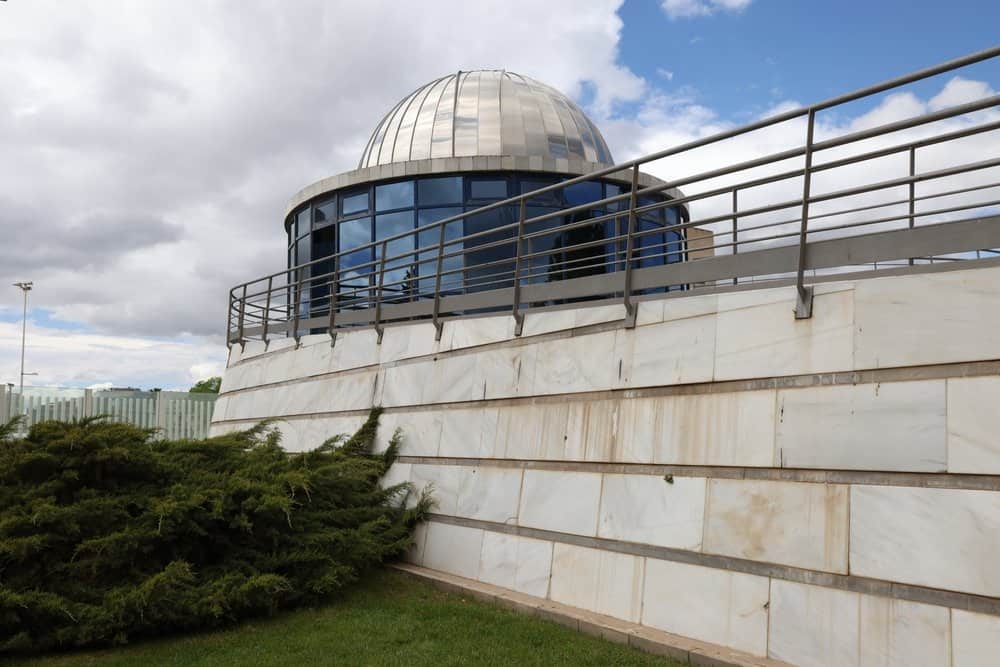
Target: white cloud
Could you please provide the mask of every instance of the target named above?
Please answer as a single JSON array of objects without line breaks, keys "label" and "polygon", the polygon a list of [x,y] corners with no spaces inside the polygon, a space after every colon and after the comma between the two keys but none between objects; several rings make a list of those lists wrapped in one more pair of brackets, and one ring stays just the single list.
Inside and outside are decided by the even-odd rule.
[{"label": "white cloud", "polygon": [[[21,279],[35,280],[32,303],[50,310],[56,318],[83,323],[106,338],[100,348],[134,354],[133,345],[153,335],[173,342],[152,345],[149,372],[165,372],[169,352],[177,382],[186,381],[190,365],[224,360],[222,318],[231,285],[284,267],[283,207],[293,193],[313,181],[355,168],[366,139],[384,113],[411,89],[445,73],[461,69],[503,67],[530,75],[578,97],[586,90],[592,111],[599,117],[610,115],[618,102],[639,100],[647,84],[618,61],[621,0],[574,1],[494,0],[472,3],[455,0],[427,3],[246,0],[199,4],[194,22],[190,8],[171,0],[69,4],[52,0],[0,3],[0,183],[0,224],[6,239],[0,250],[0,308],[20,309],[20,293],[3,285]],[[111,355],[94,354],[88,343],[53,330],[40,359],[48,381],[145,383]],[[1,346],[0,381],[17,374],[17,350]]]},{"label": "white cloud", "polygon": [[740,12],[750,5],[752,0],[662,0],[661,6],[668,16],[672,19],[700,17],[709,16],[719,12]]}]

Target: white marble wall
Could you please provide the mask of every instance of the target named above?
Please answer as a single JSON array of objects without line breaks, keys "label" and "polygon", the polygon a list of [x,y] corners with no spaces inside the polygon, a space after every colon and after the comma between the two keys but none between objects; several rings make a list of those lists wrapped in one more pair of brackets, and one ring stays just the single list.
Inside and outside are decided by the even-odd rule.
[{"label": "white marble wall", "polygon": [[768,649],[769,657],[805,667],[841,667],[871,665],[907,667],[921,665],[934,666],[951,664],[951,622],[949,608],[884,598],[774,579],[771,583],[771,627]]},{"label": "white marble wall", "polygon": [[788,482],[712,479],[708,481],[708,494],[704,550],[708,552],[811,569],[842,573],[848,572],[848,487],[844,485]]},{"label": "white marble wall", "polygon": [[953,473],[1000,474],[1000,394],[1000,377],[988,376],[972,378],[952,378],[947,381],[947,435],[948,471]]},{"label": "white marble wall", "polygon": [[850,534],[850,572],[856,575],[995,597],[1000,597],[1000,569],[997,565],[1000,548],[1000,493],[990,491],[854,485],[851,489]]}]

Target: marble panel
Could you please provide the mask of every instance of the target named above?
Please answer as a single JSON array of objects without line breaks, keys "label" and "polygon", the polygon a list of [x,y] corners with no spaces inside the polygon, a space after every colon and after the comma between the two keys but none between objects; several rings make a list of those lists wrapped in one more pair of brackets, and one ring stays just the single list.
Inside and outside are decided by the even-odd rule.
[{"label": "marble panel", "polygon": [[631,398],[625,397],[619,402],[617,429],[611,458],[612,462],[633,463],[651,463],[662,427],[661,422],[663,414],[660,409],[662,398]]},{"label": "marble panel", "polygon": [[458,499],[462,489],[464,473],[463,467],[446,465],[412,464],[410,479],[418,496],[430,484],[432,488],[431,493],[435,503],[434,511],[440,514],[456,516],[458,511]]},{"label": "marble panel", "polygon": [[338,435],[352,436],[364,423],[366,418],[362,416],[342,416],[338,417],[316,417],[276,420],[274,424],[281,434],[281,445],[287,452],[300,452],[314,449],[329,439]]},{"label": "marble panel", "polygon": [[490,467],[460,467],[461,475],[456,514],[462,517],[500,523],[516,524],[519,504],[522,470]]},{"label": "marble panel", "polygon": [[712,294],[708,295],[696,295],[677,298],[665,298],[638,302],[637,323],[639,327],[668,321],[713,314],[717,311],[717,305],[718,295]]},{"label": "marble panel", "polygon": [[800,320],[794,318],[794,298],[733,309],[730,302],[736,299],[743,301],[752,298],[749,294],[720,294],[715,355],[715,380],[725,380],[842,371],[853,369],[854,335],[854,292],[848,290],[815,296],[812,318]]},{"label": "marble panel", "polygon": [[696,551],[701,549],[706,490],[706,480],[702,478],[675,478],[672,483],[659,476],[605,474],[602,489],[598,537]]},{"label": "marble panel", "polygon": [[375,452],[384,452],[396,430],[400,429],[401,437],[399,454],[409,456],[437,456],[441,435],[443,414],[439,411],[420,410],[409,412],[386,412],[381,415],[376,439]]},{"label": "marble panel", "polygon": [[572,329],[575,325],[575,309],[563,309],[548,311],[529,311],[525,313],[522,331],[522,337],[536,336],[557,331]]},{"label": "marble panel", "polygon": [[548,593],[553,547],[551,542],[485,531],[483,541],[479,580],[538,597],[545,598]]},{"label": "marble panel", "polygon": [[519,525],[579,535],[595,536],[601,484],[601,474],[589,473],[524,470],[519,515]]},{"label": "marble panel", "polygon": [[478,355],[470,354],[439,356],[437,360],[411,364],[413,370],[409,377],[411,381],[424,385],[423,402],[429,404],[476,400],[481,400],[484,395],[484,381],[478,371]]},{"label": "marble panel", "polygon": [[558,543],[554,545],[550,591],[550,600],[628,621],[637,622],[641,616],[644,558],[630,555]]},{"label": "marble panel", "polygon": [[422,362],[407,363],[380,369],[379,374],[380,378],[376,403],[384,407],[397,407],[421,405],[425,403],[425,392],[430,393],[429,381],[428,377],[436,366],[437,362],[421,361]]},{"label": "marble panel", "polygon": [[569,406],[565,403],[545,403],[537,404],[500,407],[497,431],[497,454],[503,458],[532,460],[536,459],[549,460],[563,460],[567,441],[566,431]]},{"label": "marble panel", "polygon": [[1000,617],[952,609],[952,667],[995,667],[1000,657]]},{"label": "marble panel", "polygon": [[484,530],[441,523],[432,521],[428,523],[423,550],[422,565],[428,568],[475,580],[479,573]]},{"label": "marble panel", "polygon": [[509,315],[501,316],[478,317],[454,320],[445,322],[441,341],[446,345],[446,349],[453,350],[500,342],[513,338],[514,330],[514,318]]},{"label": "marble panel", "polygon": [[949,665],[950,658],[949,612],[947,608],[773,579],[771,585],[769,657],[804,667],[831,667],[873,665],[887,665],[905,667],[912,665]]},{"label": "marble panel", "polygon": [[1000,493],[990,491],[904,487],[858,486],[851,487],[850,546],[850,562],[851,574],[993,597],[1000,596],[1000,570],[995,566],[1000,552]]},{"label": "marble panel", "polygon": [[905,471],[920,472],[943,472],[946,468],[946,439],[945,380],[812,387],[778,391],[779,416],[776,434],[776,448],[784,467]]},{"label": "marble panel", "polygon": [[653,462],[666,464],[740,466],[771,466],[774,462],[774,442],[776,402],[774,389],[728,393],[670,396],[657,399],[657,431],[654,435]]},{"label": "marble panel", "polygon": [[[267,351],[267,347],[263,341],[247,341],[244,346],[240,358],[242,360],[247,360],[258,356],[265,353]],[[282,339],[277,339],[271,342],[272,346],[278,340],[284,340]]]},{"label": "marble panel", "polygon": [[489,458],[502,456],[502,444],[499,455],[496,451],[498,416],[499,412],[497,407],[486,407],[482,408],[453,408],[436,411],[441,419],[441,434],[438,455],[444,457],[481,458]]},{"label": "marble panel", "polygon": [[803,667],[846,667],[859,665],[859,632],[860,602],[858,593],[802,584],[772,578],[770,593],[770,627],[767,657]]},{"label": "marble panel", "polygon": [[574,309],[574,328],[624,320],[626,314],[626,310],[623,304],[610,304],[612,305],[594,306],[584,306]]},{"label": "marble panel", "polygon": [[844,485],[746,480],[710,479],[708,485],[708,493],[704,548],[706,552],[839,573],[847,573],[849,505],[848,487]]},{"label": "marble panel", "polygon": [[535,346],[506,346],[478,351],[474,356],[476,366],[475,373],[482,386],[481,391],[477,386],[477,393],[468,400],[505,398],[530,395],[535,365],[536,351]]},{"label": "marble panel", "polygon": [[616,332],[618,339],[616,345],[622,361],[623,385],[630,387],[663,386],[712,380],[716,331],[716,315],[673,320],[631,329],[621,329]]},{"label": "marble panel", "polygon": [[951,656],[950,617],[949,608],[918,603],[902,600],[860,595],[860,665],[887,665],[899,667],[949,665]]},{"label": "marble panel", "polygon": [[1000,376],[987,376],[970,378],[951,378],[947,380],[947,436],[948,472],[978,474],[1000,474],[1000,413],[997,409],[1000,404]]},{"label": "marble panel", "polygon": [[763,657],[767,651],[769,579],[765,577],[680,563],[647,558],[643,599],[642,623],[651,627],[687,637],[718,644]]},{"label": "marble panel", "polygon": [[566,438],[563,449],[563,459],[568,460],[581,460],[610,462],[615,443],[617,427],[619,400],[583,400],[568,403],[566,433]]},{"label": "marble panel", "polygon": [[432,322],[423,322],[419,323],[387,327],[384,331],[383,340],[379,348],[379,362],[383,364],[394,362],[398,360],[434,354],[438,351],[440,345],[436,338],[436,330]]},{"label": "marble panel", "polygon": [[329,359],[328,371],[338,371],[352,369],[377,364],[379,356],[379,347],[377,343],[377,332],[373,329],[357,329],[355,330],[338,332],[337,339],[333,348],[333,353]]},{"label": "marble panel", "polygon": [[881,368],[978,360],[1000,358],[1000,336],[985,334],[1000,329],[1000,291],[996,287],[1000,279],[1000,269],[992,267],[859,281],[856,290],[856,316],[855,369]]},{"label": "marble panel", "polygon": [[588,335],[547,341],[537,343],[532,390],[535,395],[555,394],[605,390],[619,386],[621,365],[614,353],[617,331],[607,331]]}]

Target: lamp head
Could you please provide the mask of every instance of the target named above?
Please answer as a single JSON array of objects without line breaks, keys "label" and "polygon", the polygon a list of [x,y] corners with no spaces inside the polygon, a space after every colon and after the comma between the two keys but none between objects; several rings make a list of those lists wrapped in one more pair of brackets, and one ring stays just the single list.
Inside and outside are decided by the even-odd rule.
[{"label": "lamp head", "polygon": [[14,286],[18,287],[24,291],[30,291],[33,286],[33,281],[25,281],[13,283]]}]

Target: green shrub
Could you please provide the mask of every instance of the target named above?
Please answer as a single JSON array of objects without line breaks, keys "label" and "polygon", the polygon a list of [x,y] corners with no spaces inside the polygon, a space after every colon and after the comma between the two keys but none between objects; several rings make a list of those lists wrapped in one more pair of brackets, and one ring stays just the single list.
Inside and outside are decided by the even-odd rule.
[{"label": "green shrub", "polygon": [[32,428],[26,439],[13,438],[11,424],[0,428],[0,652],[33,651],[89,645],[123,643],[134,638],[226,624],[242,618],[323,600],[381,562],[401,555],[411,543],[412,530],[430,506],[426,495],[406,510],[409,484],[381,488],[380,480],[395,459],[400,438],[397,432],[385,454],[371,454],[380,411],[374,409],[363,427],[351,437],[336,436],[310,452],[290,456],[280,448],[278,432],[263,423],[252,429],[200,441],[166,442],[152,439],[153,431],[97,419],[71,423],[43,421]]}]

